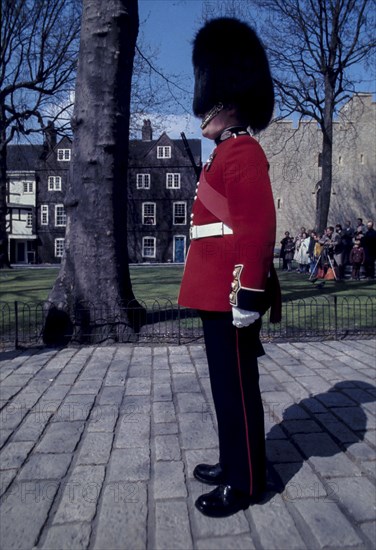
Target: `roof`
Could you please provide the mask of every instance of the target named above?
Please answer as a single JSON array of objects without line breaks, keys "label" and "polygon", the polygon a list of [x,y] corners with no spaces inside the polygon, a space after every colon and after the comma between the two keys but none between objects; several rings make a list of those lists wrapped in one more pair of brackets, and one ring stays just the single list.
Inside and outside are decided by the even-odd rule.
[{"label": "roof", "polygon": [[23,144],[25,145],[7,145],[7,170],[12,171],[35,171],[39,160],[42,154],[45,150],[43,145]]},{"label": "roof", "polygon": [[[158,139],[149,141],[137,140],[130,140],[129,145],[129,155],[131,159],[139,158],[144,156],[160,141],[160,137]],[[199,158],[201,157],[201,139],[187,139],[188,142],[194,157]],[[180,149],[181,153],[185,155],[185,148],[182,139],[170,139],[172,144]]]}]

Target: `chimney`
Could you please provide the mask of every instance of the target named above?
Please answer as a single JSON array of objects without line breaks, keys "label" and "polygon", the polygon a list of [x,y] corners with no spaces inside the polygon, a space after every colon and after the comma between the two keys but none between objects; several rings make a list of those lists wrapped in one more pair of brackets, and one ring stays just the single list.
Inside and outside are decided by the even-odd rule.
[{"label": "chimney", "polygon": [[143,122],[142,133],[142,141],[152,141],[152,129],[151,122],[149,119],[145,120],[145,118]]},{"label": "chimney", "polygon": [[50,151],[56,146],[57,142],[57,130],[55,129],[53,121],[49,121],[44,131],[44,145],[47,150]]}]

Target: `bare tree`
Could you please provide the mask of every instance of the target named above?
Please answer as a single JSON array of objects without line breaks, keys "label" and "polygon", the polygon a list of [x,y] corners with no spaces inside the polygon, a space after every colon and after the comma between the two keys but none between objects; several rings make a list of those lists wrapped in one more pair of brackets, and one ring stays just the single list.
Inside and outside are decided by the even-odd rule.
[{"label": "bare tree", "polygon": [[[316,120],[322,132],[322,145],[321,158],[322,176],[319,185],[316,216],[316,228],[322,230],[326,227],[330,205],[332,177],[333,120],[338,108],[356,92],[360,79],[356,74],[355,68],[370,63],[375,51],[375,0],[250,0],[246,3],[231,0],[229,4],[221,3],[222,13],[239,14],[248,18],[258,29],[267,47],[281,116],[288,116],[294,113]],[[206,5],[207,13],[213,14],[213,4],[209,1]]]},{"label": "bare tree", "polygon": [[0,15],[0,257],[0,265],[9,265],[6,226],[6,195],[7,145],[17,136],[25,136],[41,130],[44,125],[43,118],[45,114],[54,111],[57,118],[69,102],[69,95],[73,89],[77,59],[80,13],[80,0],[45,0],[1,0]]},{"label": "bare tree", "polygon": [[[66,304],[71,318],[76,314],[76,323],[84,334],[88,330],[92,333],[109,334],[114,326],[138,323],[126,316],[124,308],[134,299],[130,280],[126,242],[127,228],[127,177],[131,83],[135,47],[138,31],[138,11],[137,0],[84,0],[79,59],[76,85],[74,113],[72,123],[74,138],[70,181],[66,198],[67,220],[65,254],[62,261],[60,272],[48,299],[56,305]],[[45,333],[59,337],[59,323],[54,325],[55,317],[47,317]],[[102,308],[94,314],[85,307],[82,315],[77,317],[77,312],[82,310],[82,303]]]}]

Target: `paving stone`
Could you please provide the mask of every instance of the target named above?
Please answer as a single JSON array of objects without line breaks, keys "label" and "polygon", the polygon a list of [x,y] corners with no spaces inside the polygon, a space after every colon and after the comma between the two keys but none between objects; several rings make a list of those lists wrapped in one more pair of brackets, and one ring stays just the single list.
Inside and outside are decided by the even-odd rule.
[{"label": "paving stone", "polygon": [[83,380],[79,379],[73,386],[71,390],[70,395],[79,394],[83,395],[86,394],[92,394],[96,395],[99,391],[102,384],[102,378],[98,378],[93,380]]},{"label": "paving stone", "polygon": [[180,450],[179,439],[177,435],[159,435],[155,437],[156,459],[159,460],[165,460],[170,461],[181,460],[181,454]]},{"label": "paving stone", "polygon": [[158,423],[162,422],[164,423],[168,422],[172,422],[176,420],[175,408],[173,402],[154,402],[153,405],[153,412],[154,422]]},{"label": "paving stone", "polygon": [[183,497],[183,498],[187,496],[187,492],[185,482],[183,470],[183,463],[180,461],[159,461],[154,464],[154,499],[167,499]]},{"label": "paving stone", "polygon": [[18,472],[18,469],[14,468],[16,469],[1,470],[0,475],[0,497],[5,493],[12,482],[15,478]]},{"label": "paving stone", "polygon": [[203,411],[207,411],[208,407],[207,403],[200,393],[177,393],[176,395],[179,413],[198,412],[202,413]]},{"label": "paving stone", "polygon": [[90,416],[87,423],[87,430],[90,432],[109,432],[113,433],[114,427],[117,421],[119,412],[117,406],[105,405],[99,405],[95,406],[91,409]]},{"label": "paving stone", "polygon": [[293,549],[300,550],[306,547],[297,528],[294,520],[288,511],[285,501],[280,495],[276,495],[261,504],[252,506],[247,510],[246,514],[250,516],[255,527],[254,534],[260,542],[260,547],[266,550],[282,550]]},{"label": "paving stone", "polygon": [[289,462],[303,462],[303,456],[301,455],[290,441],[282,440],[268,439],[266,443],[266,451],[269,462],[270,460],[272,463]]},{"label": "paving stone", "polygon": [[178,426],[177,422],[167,422],[165,423],[159,423],[155,424],[153,428],[153,432],[155,436],[160,435],[178,434]]},{"label": "paving stone", "polygon": [[131,483],[125,481],[116,483],[105,483],[102,497],[99,509],[94,538],[94,543],[91,547],[95,550],[102,550],[106,548],[113,550],[136,549],[145,549],[147,546],[147,488],[146,484],[141,482]]},{"label": "paving stone", "polygon": [[120,405],[123,397],[123,388],[117,386],[111,387],[113,386],[105,386],[99,397],[97,401],[98,405]]},{"label": "paving stone", "polygon": [[60,550],[64,548],[64,550],[86,550],[89,546],[91,528],[89,523],[68,523],[70,524],[54,525],[49,527],[48,529],[46,538],[42,546],[38,545],[41,550]]},{"label": "paving stone", "polygon": [[312,420],[284,420],[283,425],[284,429],[288,431],[291,434],[295,434],[300,433],[305,434],[309,434],[322,431],[322,429],[317,423]]},{"label": "paving stone", "polygon": [[376,534],[376,522],[375,520],[373,521],[364,523],[361,525],[361,529],[363,533],[367,536],[369,541],[369,545],[368,547],[373,550],[375,546]]},{"label": "paving stone", "polygon": [[239,550],[253,550],[256,548],[253,543],[252,539],[250,535],[236,535],[238,536],[230,537],[225,536],[221,537],[201,539],[197,540],[196,544],[198,550],[228,550],[231,548],[235,548]]},{"label": "paving stone", "polygon": [[[85,421],[89,415],[96,397],[94,394],[69,394],[61,404],[54,415],[52,422],[62,422]],[[48,403],[48,402],[44,405],[43,410],[48,410],[51,406],[53,411],[56,404],[55,402]]]},{"label": "paving stone", "polygon": [[356,533],[354,529],[335,503],[308,499],[294,502],[293,504],[297,510],[309,527],[320,548],[337,547],[343,547],[361,545],[362,541]]},{"label": "paving stone", "polygon": [[338,486],[337,499],[349,512],[356,522],[362,522],[375,519],[376,507],[376,490],[375,485],[368,480],[365,476],[359,477],[355,477],[342,477],[338,482]]},{"label": "paving stone", "polygon": [[11,441],[29,441],[36,442],[39,438],[42,433],[45,429],[49,419],[52,415],[52,413],[45,411],[39,411],[39,406],[36,411],[28,415],[23,422],[13,434]]},{"label": "paving stone", "polygon": [[116,436],[114,444],[115,448],[122,448],[149,447],[150,443],[150,416],[140,414],[136,414],[131,416],[122,416]]},{"label": "paving stone", "polygon": [[58,422],[50,424],[47,428],[41,440],[38,444],[35,449],[36,452],[45,453],[68,453],[74,450],[81,436],[84,426],[83,422],[78,422]]},{"label": "paving stone", "polygon": [[156,402],[159,401],[171,401],[172,397],[171,384],[169,383],[161,384],[163,383],[161,383],[154,384],[153,400]]},{"label": "paving stone", "polygon": [[107,481],[112,482],[121,482],[123,481],[130,482],[147,481],[150,477],[150,451],[148,448],[140,447],[135,448],[121,449],[114,449],[111,454],[108,468]]},{"label": "paving stone", "polygon": [[360,463],[364,461],[371,460],[375,460],[375,450],[369,445],[365,441],[361,441],[350,445],[347,450],[347,455],[357,462]]},{"label": "paving stone", "polygon": [[281,479],[282,485],[281,484],[282,491],[281,496],[285,502],[295,501],[296,499],[303,498],[327,499],[332,498],[333,493],[337,487],[336,481],[331,485],[324,485],[312,469],[308,463],[290,463],[276,464],[273,466]]},{"label": "paving stone", "polygon": [[175,500],[167,501],[157,502],[155,510],[156,518],[156,548],[170,550],[189,550],[194,547],[191,535],[187,505],[185,502]]},{"label": "paving stone", "polygon": [[29,550],[34,547],[37,538],[41,529],[45,523],[59,485],[57,482],[45,481],[29,482],[16,485],[14,491],[10,491],[5,497],[1,511],[1,544],[3,549],[10,549]]},{"label": "paving stone", "polygon": [[151,390],[151,382],[150,378],[131,378],[127,380],[126,389],[126,396],[135,395],[149,395]]},{"label": "paving stone", "polygon": [[196,392],[196,393],[201,391],[198,380],[197,376],[194,374],[185,373],[187,374],[174,374],[172,378],[173,382],[173,387],[175,392],[181,392],[185,393],[190,392]]},{"label": "paving stone", "polygon": [[11,442],[7,443],[0,453],[0,459],[1,469],[6,470],[8,469],[19,468],[26,459],[29,453],[34,445],[34,441],[26,442]]},{"label": "paving stone", "polygon": [[351,429],[355,431],[363,431],[366,429],[375,429],[376,425],[375,418],[370,415],[366,415],[362,408],[358,407],[347,407],[345,408],[335,408],[331,409],[334,414]]},{"label": "paving stone", "polygon": [[178,419],[181,435],[181,449],[191,449],[217,447],[218,443],[218,438],[212,422],[211,421],[210,415],[205,415],[198,413],[182,413],[178,415]]},{"label": "paving stone", "polygon": [[103,483],[104,475],[104,467],[99,465],[92,465],[88,466],[76,466],[68,480],[63,483],[63,494],[53,519],[53,524],[60,524],[68,522],[77,522],[91,521],[95,515],[97,503]]},{"label": "paving stone", "polygon": [[33,480],[62,479],[65,475],[72,459],[72,454],[48,454],[34,453],[29,458],[20,471],[17,477],[17,482],[25,480]]},{"label": "paving stone", "polygon": [[105,432],[103,433],[88,432],[84,437],[81,445],[77,459],[77,464],[81,465],[90,464],[107,464],[109,459],[112,446],[113,434]]}]

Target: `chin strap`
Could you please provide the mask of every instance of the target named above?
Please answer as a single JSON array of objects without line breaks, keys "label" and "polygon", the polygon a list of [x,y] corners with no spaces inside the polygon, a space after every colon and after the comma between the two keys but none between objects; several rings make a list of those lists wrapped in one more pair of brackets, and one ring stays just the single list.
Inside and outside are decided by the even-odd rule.
[{"label": "chin strap", "polygon": [[218,103],[207,113],[202,122],[200,126],[202,130],[209,124],[209,122],[223,110],[224,106],[222,103]]}]

